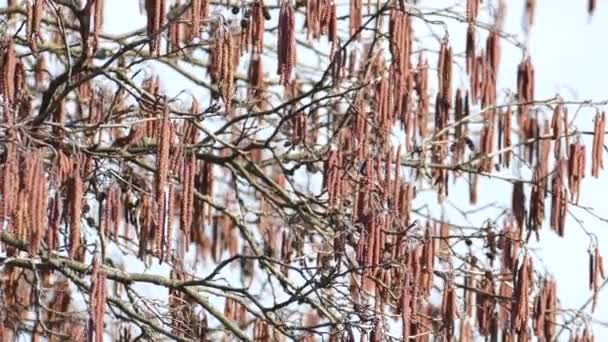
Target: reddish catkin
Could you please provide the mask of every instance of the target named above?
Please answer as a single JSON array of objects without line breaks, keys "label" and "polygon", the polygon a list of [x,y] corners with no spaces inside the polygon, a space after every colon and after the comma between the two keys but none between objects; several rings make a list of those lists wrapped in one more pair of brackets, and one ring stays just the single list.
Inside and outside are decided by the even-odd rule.
[{"label": "reddish catkin", "polygon": [[181,198],[182,202],[180,210],[181,215],[180,218],[180,223],[181,229],[184,235],[185,244],[189,246],[193,219],[194,209],[194,191],[196,167],[196,159],[194,154],[191,154],[184,159],[184,165],[181,179],[183,187]]},{"label": "reddish catkin", "polygon": [[511,106],[507,106],[507,108],[504,114],[504,121],[503,138],[504,136],[503,144],[503,148],[507,150],[504,155],[505,166],[508,168],[510,165],[512,150],[511,152],[512,140],[512,113]]},{"label": "reddish catkin", "polygon": [[534,23],[534,19],[536,7],[536,0],[526,0],[525,4],[524,15],[525,16],[523,25],[526,32],[529,30]]},{"label": "reddish catkin", "polygon": [[466,3],[466,16],[467,22],[471,23],[471,22],[475,21],[478,15],[479,9],[479,4],[482,0],[467,0]]},{"label": "reddish catkin", "polygon": [[588,13],[590,16],[593,15],[594,12],[596,7],[596,0],[588,0],[588,5],[587,9]]},{"label": "reddish catkin", "polygon": [[255,1],[251,6],[251,23],[249,26],[249,32],[253,53],[261,54],[263,53],[264,41],[265,20],[263,10],[263,3],[260,1]]},{"label": "reddish catkin", "polygon": [[235,54],[235,41],[227,26],[222,25],[215,31],[215,42],[211,57],[210,70],[211,78],[213,82],[218,84],[219,90],[226,109],[226,113],[230,113],[234,88]]},{"label": "reddish catkin", "polygon": [[427,126],[427,119],[430,101],[428,87],[428,78],[429,68],[428,61],[421,52],[419,56],[415,81],[415,88],[419,98],[416,119],[418,123],[418,129],[420,138],[426,137],[428,127]]},{"label": "reddish catkin", "polygon": [[569,149],[568,170],[568,176],[569,174],[568,183],[569,187],[572,201],[578,202],[580,198],[580,189],[582,180],[584,177],[586,161],[585,158],[585,146],[579,140],[579,142],[571,144]]},{"label": "reddish catkin", "polygon": [[564,159],[561,159],[556,162],[555,171],[551,183],[551,192],[552,196],[551,203],[551,210],[550,223],[552,230],[556,231],[559,235],[563,237],[564,231],[565,218],[568,200],[567,195],[567,190],[565,186],[566,178],[565,178],[568,161]]},{"label": "reddish catkin", "polygon": [[248,100],[252,101],[259,106],[262,111],[268,108],[268,102],[265,97],[266,97],[266,83],[263,66],[262,55],[253,52],[250,61],[248,73],[249,79]]},{"label": "reddish catkin", "polygon": [[90,332],[95,335],[94,342],[103,342],[104,328],[104,319],[106,299],[107,295],[106,276],[105,272],[101,268],[98,256],[95,256],[93,260],[93,265],[91,275],[91,283],[90,301],[91,305],[90,326]]},{"label": "reddish catkin", "polygon": [[457,318],[457,314],[456,293],[452,283],[450,281],[446,281],[443,292],[442,309],[442,320],[444,324],[444,335],[447,341],[451,341],[454,334],[454,323]]},{"label": "reddish catkin", "polygon": [[280,8],[279,19],[277,48],[278,52],[278,61],[277,74],[280,75],[280,81],[282,85],[286,86],[291,83],[293,71],[296,63],[296,49],[295,26],[295,10],[289,1],[283,1]]},{"label": "reddish catkin", "polygon": [[95,50],[98,47],[99,35],[101,33],[103,25],[104,19],[104,0],[94,0],[93,20],[94,21],[93,32],[93,46]]},{"label": "reddish catkin", "polygon": [[60,228],[63,210],[62,203],[62,199],[59,191],[57,191],[52,199],[49,204],[50,209],[49,222],[48,221],[49,227],[46,232],[46,242],[48,250],[53,251],[57,249],[59,240],[59,228]]},{"label": "reddish catkin", "polygon": [[44,12],[44,2],[47,0],[34,0],[33,5],[30,6],[28,1],[27,8],[28,6],[28,13],[27,17],[28,21],[28,31],[27,29],[28,37],[28,42],[31,46],[33,50],[36,50],[37,43],[41,40],[40,29],[40,25],[42,21],[42,17]]},{"label": "reddish catkin", "polygon": [[37,255],[39,251],[41,241],[43,237],[43,232],[48,230],[48,226],[46,222],[48,205],[47,197],[48,191],[48,186],[46,177],[44,172],[42,159],[38,153],[35,160],[35,184],[30,193],[30,202],[32,205],[32,225],[33,231],[30,240],[31,255]]},{"label": "reddish catkin", "polygon": [[562,105],[558,104],[555,108],[553,112],[552,121],[552,130],[554,142],[554,158],[557,160],[561,159],[562,147],[561,139],[563,122],[562,115]]},{"label": "reddish catkin", "polygon": [[163,256],[166,261],[171,255],[171,243],[173,240],[173,218],[175,215],[175,203],[176,197],[174,184],[170,184],[168,193],[168,197],[166,207],[166,219],[165,217],[166,232],[163,236],[164,241],[163,246],[164,247],[163,252],[164,250]]},{"label": "reddish catkin", "polygon": [[466,39],[465,55],[466,57],[466,71],[469,75],[474,69],[474,65],[476,56],[475,55],[475,28],[474,24],[470,23],[468,25]]},{"label": "reddish catkin", "polygon": [[361,0],[349,0],[349,35],[357,40],[359,39],[360,35],[357,34],[361,28],[362,24],[362,4]]},{"label": "reddish catkin", "polygon": [[147,19],[147,34],[150,41],[150,49],[151,53],[160,54],[160,32],[163,25],[165,14],[165,0],[145,0],[145,7]]},{"label": "reddish catkin", "polygon": [[517,224],[518,229],[522,229],[526,218],[525,202],[524,183],[520,181],[513,183],[512,199],[511,210]]},{"label": "reddish catkin", "polygon": [[46,61],[45,55],[41,53],[42,54],[39,54],[36,60],[36,63],[34,67],[34,76],[35,84],[36,88],[41,89],[43,89],[44,85],[44,83],[48,78],[47,62]]},{"label": "reddish catkin", "polygon": [[164,228],[163,224],[165,213],[165,204],[166,184],[169,172],[169,156],[171,141],[171,131],[169,115],[169,110],[166,106],[163,110],[159,128],[159,135],[157,147],[156,169],[155,180],[155,197],[157,208],[157,216],[156,221],[158,225],[155,232],[155,243],[154,247],[156,252],[160,254]]},{"label": "reddish catkin", "polygon": [[69,243],[69,247],[68,249],[70,258],[75,258],[80,247],[81,223],[81,217],[82,207],[81,202],[84,195],[83,186],[84,188],[83,181],[78,170],[76,170],[71,178],[70,182],[68,198],[70,209],[70,222]]},{"label": "reddish catkin", "polygon": [[2,62],[0,66],[1,76],[0,88],[2,97],[7,101],[9,105],[14,104],[16,94],[14,77],[17,63],[17,58],[14,46],[14,42],[11,40],[4,40],[1,42]]},{"label": "reddish catkin", "polygon": [[594,312],[597,305],[598,298],[601,285],[601,281],[605,278],[603,266],[603,259],[599,252],[599,247],[596,246],[593,251],[594,252],[589,251],[589,284],[590,288],[593,292],[592,307],[592,312]]},{"label": "reddish catkin", "polygon": [[[174,52],[179,51],[183,40],[183,26],[181,22],[177,20],[172,20],[169,26],[168,31],[168,40],[166,46],[167,55]],[[174,4],[174,5],[170,6],[169,12],[174,11],[179,7],[179,1]]]},{"label": "reddish catkin", "polygon": [[595,117],[594,128],[593,142],[592,149],[592,164],[591,171],[592,177],[598,178],[600,169],[603,169],[603,160],[604,142],[605,120],[605,114],[603,111],[600,116],[598,112]]}]

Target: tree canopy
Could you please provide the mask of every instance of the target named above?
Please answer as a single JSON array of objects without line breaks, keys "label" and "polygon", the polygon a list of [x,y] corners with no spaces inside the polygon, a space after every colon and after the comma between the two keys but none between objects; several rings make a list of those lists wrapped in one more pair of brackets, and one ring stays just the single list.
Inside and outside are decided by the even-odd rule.
[{"label": "tree canopy", "polygon": [[[146,24],[137,30],[111,34],[103,21],[122,9],[97,0],[9,0],[0,4],[0,342],[26,338],[35,341],[234,341],[558,341],[594,341],[591,316],[606,278],[598,238],[570,213],[575,207],[603,220],[592,208],[580,206],[584,178],[599,177],[603,169],[606,102],[536,96],[535,65],[527,37],[534,29],[536,1],[476,0],[445,1],[227,0],[143,0],[140,9]],[[543,235],[552,234],[566,238],[573,229],[582,229],[589,238],[588,279],[582,282],[581,291],[590,291],[590,300],[581,308],[562,308],[558,294],[559,279],[546,272],[531,245],[543,245]],[[504,29],[508,6],[524,6],[521,35]],[[495,185],[508,191],[495,193],[498,202],[484,203],[478,197]],[[521,63],[510,71],[500,65],[506,54],[521,56]],[[573,120],[593,121],[593,131],[580,130]],[[594,118],[576,118],[580,108],[595,110]],[[591,0],[579,6],[593,15],[597,3]],[[515,75],[515,85],[501,81],[506,73]]]}]

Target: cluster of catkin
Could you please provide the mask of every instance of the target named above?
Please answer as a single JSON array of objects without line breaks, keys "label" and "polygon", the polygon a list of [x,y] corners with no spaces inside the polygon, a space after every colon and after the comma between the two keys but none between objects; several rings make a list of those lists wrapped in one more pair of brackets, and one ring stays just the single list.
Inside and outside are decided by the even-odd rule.
[{"label": "cluster of catkin", "polygon": [[238,43],[234,38],[226,25],[220,25],[216,30],[214,38],[215,43],[211,53],[210,72],[211,80],[217,85],[226,109],[226,113],[230,113],[234,88],[234,75],[235,69],[238,63],[235,63],[236,57],[238,53],[237,48]]},{"label": "cluster of catkin", "polygon": [[323,35],[327,35],[329,40],[332,44],[332,52],[335,48],[335,44],[337,43],[337,28],[336,5],[335,1],[331,0],[314,0],[306,3],[306,8],[305,27],[307,30],[307,38],[317,40]]},{"label": "cluster of catkin", "polygon": [[231,298],[226,298],[224,308],[224,314],[227,319],[237,322],[240,327],[245,327],[247,324],[247,308],[236,300]]}]

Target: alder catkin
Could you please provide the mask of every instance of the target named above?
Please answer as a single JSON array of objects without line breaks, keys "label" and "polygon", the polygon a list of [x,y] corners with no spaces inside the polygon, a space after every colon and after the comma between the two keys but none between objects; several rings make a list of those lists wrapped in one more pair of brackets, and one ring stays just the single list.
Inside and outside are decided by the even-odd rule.
[{"label": "alder catkin", "polygon": [[286,86],[291,83],[293,71],[296,63],[296,51],[295,28],[295,12],[293,7],[289,1],[283,1],[280,8],[279,18],[278,37],[277,47],[278,55],[277,62],[278,60],[277,73],[280,77],[282,85]]},{"label": "alder catkin", "polygon": [[81,223],[81,217],[82,207],[81,202],[84,195],[83,187],[83,182],[79,171],[75,171],[70,181],[68,199],[70,207],[70,221],[69,244],[68,249],[70,258],[75,258],[80,247]]}]

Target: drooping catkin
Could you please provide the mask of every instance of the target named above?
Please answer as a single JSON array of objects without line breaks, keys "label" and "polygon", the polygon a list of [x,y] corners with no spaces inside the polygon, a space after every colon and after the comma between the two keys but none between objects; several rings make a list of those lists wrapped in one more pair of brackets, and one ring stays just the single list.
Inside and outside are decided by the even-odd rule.
[{"label": "drooping catkin", "polygon": [[468,23],[474,22],[477,18],[479,11],[479,5],[481,1],[482,0],[467,0],[466,3],[466,18]]},{"label": "drooping catkin", "polygon": [[419,56],[415,80],[415,88],[419,98],[418,103],[416,117],[418,128],[419,137],[423,139],[427,134],[428,127],[427,116],[430,103],[428,85],[428,78],[429,68],[428,61],[421,52]]},{"label": "drooping catkin", "polygon": [[158,226],[155,231],[155,242],[154,247],[156,253],[160,254],[162,247],[162,241],[164,234],[164,225],[166,194],[166,186],[169,173],[169,155],[171,143],[171,130],[168,106],[167,108],[166,104],[161,115],[158,136],[156,164],[155,185],[155,197],[157,208],[156,213],[158,216],[155,220]]},{"label": "drooping catkin", "polygon": [[33,4],[27,3],[27,24],[28,42],[33,50],[37,50],[37,45],[42,39],[40,31],[40,27],[42,19],[44,12],[44,2],[47,0],[34,0]]},{"label": "drooping catkin", "polygon": [[560,159],[556,161],[554,174],[551,183],[551,211],[550,220],[551,228],[562,237],[564,236],[565,222],[565,218],[567,210],[568,200],[567,195],[569,190],[566,188],[567,176],[567,169],[568,161],[564,159]]},{"label": "drooping catkin", "polygon": [[[8,106],[14,104],[16,95],[15,82],[14,76],[16,71],[16,66],[18,62],[13,40],[3,39],[0,46],[0,51],[2,52],[0,68],[1,74],[0,88],[3,99],[8,102]],[[6,112],[5,116],[9,114]]]},{"label": "drooping catkin", "polygon": [[523,26],[525,31],[528,32],[529,30],[532,26],[534,22],[534,19],[536,7],[536,0],[526,0],[525,4],[524,13],[524,19]]},{"label": "drooping catkin", "polygon": [[147,34],[150,41],[150,49],[151,53],[158,54],[160,53],[160,39],[161,29],[164,23],[165,13],[165,0],[145,0],[145,7],[147,19]]},{"label": "drooping catkin", "polygon": [[605,125],[605,114],[603,111],[600,116],[598,112],[595,117],[594,128],[593,140],[592,151],[592,159],[591,176],[597,178],[599,175],[600,169],[603,169],[603,155],[604,147]]},{"label": "drooping catkin", "polygon": [[562,105],[558,104],[554,109],[552,119],[552,130],[554,142],[554,157],[557,161],[562,158],[562,149],[561,151],[562,145],[562,129],[563,125],[562,112]]},{"label": "drooping catkin", "polygon": [[594,12],[596,7],[596,0],[588,0],[588,4],[587,9],[588,13],[590,16],[593,15]]},{"label": "drooping catkin", "polygon": [[32,221],[32,232],[30,238],[30,251],[32,255],[37,255],[40,249],[41,242],[44,236],[44,232],[48,230],[46,221],[47,217],[48,201],[47,202],[48,186],[43,166],[43,162],[40,154],[37,152],[32,162],[34,165],[34,182],[33,186],[30,190],[30,197]]},{"label": "drooping catkin", "polygon": [[249,79],[248,100],[254,103],[262,110],[266,110],[269,104],[266,98],[266,82],[264,73],[262,55],[257,53],[252,53],[249,63],[249,67],[248,74]]},{"label": "drooping catkin", "polygon": [[512,200],[511,210],[515,218],[515,220],[519,229],[522,229],[526,218],[525,202],[524,183],[520,181],[513,183]]},{"label": "drooping catkin", "polygon": [[456,295],[454,287],[451,281],[446,281],[444,287],[443,291],[442,308],[442,320],[444,324],[444,335],[447,341],[451,341],[454,334],[454,323],[457,318],[457,312]]},{"label": "drooping catkin", "polygon": [[579,141],[570,145],[569,148],[568,171],[568,185],[570,192],[572,201],[579,202],[580,195],[580,191],[582,180],[585,176],[586,158],[586,146]]},{"label": "drooping catkin", "polygon": [[76,170],[70,180],[68,197],[70,212],[70,226],[68,250],[70,258],[75,258],[80,247],[81,229],[81,220],[82,206],[81,202],[84,195],[84,185],[79,170]]},{"label": "drooping catkin", "polygon": [[46,61],[45,55],[41,53],[36,59],[36,63],[34,67],[34,74],[35,86],[39,89],[43,89],[44,83],[48,78],[47,62]]},{"label": "drooping catkin", "polygon": [[57,249],[59,241],[59,229],[61,225],[62,214],[63,212],[62,200],[60,192],[56,190],[55,196],[51,200],[49,204],[50,210],[49,218],[48,222],[49,226],[46,232],[46,245],[48,250],[53,251]]},{"label": "drooping catkin", "polygon": [[277,74],[280,75],[280,81],[282,85],[286,86],[291,83],[293,71],[295,66],[297,57],[296,52],[295,23],[295,10],[289,1],[283,1],[280,8],[279,18],[278,37],[277,47],[278,55],[277,59],[278,63],[277,70]]},{"label": "drooping catkin", "polygon": [[90,331],[94,338],[95,342],[104,342],[104,317],[107,294],[106,277],[105,271],[103,270],[98,256],[94,256],[91,274],[91,281],[90,304],[91,308],[90,319]]},{"label": "drooping catkin", "polygon": [[257,1],[253,3],[251,17],[252,15],[252,23],[250,24],[252,49],[259,54],[263,53],[264,41],[264,37],[265,23],[266,21],[264,17],[263,3],[261,1]]},{"label": "drooping catkin", "polygon": [[[90,19],[93,24],[92,32],[93,34],[93,50],[97,49],[99,42],[99,35],[102,30],[104,19],[104,0],[91,0],[94,1],[92,6],[93,8],[89,10],[90,14]],[[87,6],[92,7],[87,4]]]},{"label": "drooping catkin", "polygon": [[[361,28],[362,24],[362,0],[349,0],[349,34],[352,38]],[[354,38],[357,40],[359,39],[360,35],[358,35]]]},{"label": "drooping catkin", "polygon": [[531,61],[531,57],[527,56],[518,66],[517,77],[517,101],[519,105],[518,108],[518,123],[519,127],[525,127],[527,121],[529,116],[529,111],[531,104],[534,100],[535,96],[535,71]]},{"label": "drooping catkin", "polygon": [[[181,18],[172,19],[168,28],[168,38],[166,46],[167,55],[174,52],[179,51],[181,47],[184,42],[184,26],[181,22]],[[174,11],[180,6],[179,0],[176,3],[170,6],[169,12]]]},{"label": "drooping catkin", "polygon": [[475,57],[476,59],[475,52],[475,26],[471,23],[468,24],[466,39],[465,55],[466,63],[466,72],[470,74],[474,69]]},{"label": "drooping catkin", "polygon": [[176,201],[175,187],[172,182],[169,187],[169,188],[165,205],[165,213],[163,223],[163,232],[161,260],[168,260],[171,256],[171,250],[173,238],[173,219],[175,215],[175,199]]},{"label": "drooping catkin", "polygon": [[593,251],[589,251],[589,286],[593,293],[592,303],[592,307],[591,312],[593,313],[595,310],[597,305],[599,293],[602,284],[601,280],[605,279],[603,264],[603,259],[599,251],[599,247],[596,245]]},{"label": "drooping catkin", "polygon": [[227,114],[231,113],[232,99],[234,88],[234,72],[236,67],[235,62],[235,41],[227,25],[222,24],[217,29],[214,36],[215,43],[211,53],[210,73],[212,81],[218,86],[225,108]]}]

